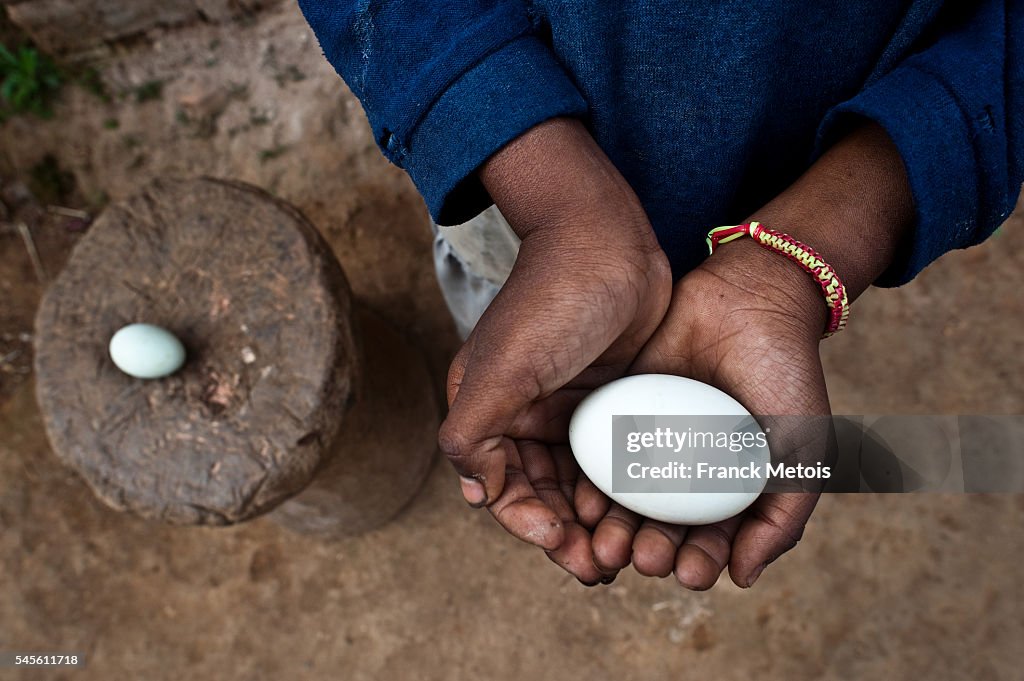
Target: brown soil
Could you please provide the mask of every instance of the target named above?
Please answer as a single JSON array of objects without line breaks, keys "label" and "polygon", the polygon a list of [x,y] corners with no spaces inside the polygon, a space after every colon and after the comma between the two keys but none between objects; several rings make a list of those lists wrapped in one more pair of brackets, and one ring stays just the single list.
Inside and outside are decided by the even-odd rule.
[{"label": "brown soil", "polygon": [[[840,496],[823,499],[801,546],[768,569],[755,588],[743,593],[725,580],[707,594],[684,593],[672,583],[623,574],[612,586],[587,590],[462,501],[449,468],[435,465],[422,492],[394,523],[359,537],[328,542],[290,533],[266,518],[226,529],[173,528],[110,511],[49,450],[32,393],[31,328],[41,289],[19,233],[2,229],[0,242],[0,646],[5,650],[78,650],[90,658],[86,670],[37,672],[37,678],[256,679],[665,679],[1019,679],[1019,643],[1024,637],[1024,592],[1019,577],[1024,550],[1024,502],[1017,496]],[[438,386],[458,342],[433,279],[427,213],[406,176],[379,157],[358,104],[335,76],[295,8],[288,5],[244,24],[194,26],[132,42],[98,65],[113,99],[107,104],[79,87],[67,87],[53,120],[13,119],[0,127],[0,174],[7,189],[16,178],[28,185],[48,153],[56,162],[35,181],[37,196],[93,212],[108,199],[124,198],[157,177],[208,174],[254,183],[297,205],[322,230],[350,276],[356,298],[382,314],[425,351]],[[826,371],[836,412],[1021,413],[1024,409],[1021,333],[1024,305],[1017,282],[1024,265],[1019,218],[982,247],[949,255],[910,285],[896,291],[872,291],[856,304],[851,329],[824,344]],[[83,224],[37,207],[23,208],[47,275],[58,272]]]}]

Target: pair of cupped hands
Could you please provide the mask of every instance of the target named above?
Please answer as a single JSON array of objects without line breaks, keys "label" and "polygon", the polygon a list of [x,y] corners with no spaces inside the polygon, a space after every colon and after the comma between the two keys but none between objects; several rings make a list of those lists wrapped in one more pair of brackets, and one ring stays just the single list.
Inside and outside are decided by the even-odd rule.
[{"label": "pair of cupped hands", "polygon": [[[534,127],[493,155],[479,170],[479,179],[523,242],[510,277],[454,359],[446,386],[450,411],[438,434],[441,448],[459,475],[463,496],[472,506],[485,507],[509,533],[544,550],[550,559],[587,585],[610,582],[631,563],[640,574],[662,577],[672,574],[684,588],[710,589],[725,569],[738,587],[751,587],[765,567],[798,543],[818,496],[810,493],[764,494],[740,515],[711,525],[688,527],[646,519],[610,501],[581,473],[568,446],[568,424],[575,406],[593,389],[628,374],[657,373],[684,376],[716,386],[739,401],[753,414],[828,415],[830,409],[818,348],[827,313],[819,287],[798,266],[746,239],[727,244],[676,283],[639,200],[581,123],[570,119],[554,119]],[[862,125],[836,145],[795,184],[753,216],[814,246],[840,272],[853,299],[888,266],[913,208],[897,152],[880,128]],[[845,220],[858,220],[858,232],[840,246],[836,231]]]}]

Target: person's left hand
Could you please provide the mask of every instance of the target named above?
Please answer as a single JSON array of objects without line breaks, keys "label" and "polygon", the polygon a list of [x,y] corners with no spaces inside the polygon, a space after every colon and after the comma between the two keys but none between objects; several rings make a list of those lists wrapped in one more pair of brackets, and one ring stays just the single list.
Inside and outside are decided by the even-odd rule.
[{"label": "person's left hand", "polygon": [[[827,319],[820,286],[795,264],[746,238],[726,244],[676,284],[667,317],[631,366],[630,373],[664,373],[689,377],[716,386],[735,398],[755,416],[827,416],[830,411],[818,346]],[[823,156],[799,180],[752,217],[813,247],[836,270],[852,302],[893,264],[914,222],[913,198],[899,152],[882,128],[869,122],[852,130]],[[727,565],[733,581],[742,588],[752,585],[765,566],[797,544],[818,497],[812,493],[764,494],[740,515],[712,525],[689,528],[645,519],[611,502],[583,477],[576,486],[575,504],[580,523],[593,529],[594,562],[603,573],[612,574],[632,562],[641,574],[664,576],[674,572],[681,585],[698,590],[711,588]],[[827,420],[781,419],[768,440],[775,455],[817,460],[828,445]]]},{"label": "person's left hand", "polygon": [[[820,291],[807,275],[784,259],[746,240],[728,244],[677,283],[668,315],[631,368],[631,373],[662,373],[689,377],[715,386],[736,398],[754,415],[829,415],[829,406],[818,348],[826,314]],[[696,591],[711,588],[727,565],[734,583],[742,587],[751,586],[765,566],[796,545],[818,496],[811,493],[763,494],[749,509],[737,516],[708,526],[688,527],[646,519],[609,501],[584,480],[576,497],[583,524],[596,524],[593,541],[595,563],[602,572],[611,573],[632,563],[640,574],[664,577],[674,572],[679,583]],[[826,443],[813,432],[780,432],[788,423],[780,420],[770,436],[773,448],[782,445],[791,453],[822,448]]]}]

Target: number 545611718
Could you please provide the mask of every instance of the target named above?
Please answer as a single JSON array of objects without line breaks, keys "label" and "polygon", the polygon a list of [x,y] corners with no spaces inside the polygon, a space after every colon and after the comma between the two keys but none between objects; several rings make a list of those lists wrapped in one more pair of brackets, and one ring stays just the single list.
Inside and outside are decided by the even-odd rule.
[{"label": "number 545611718", "polygon": [[0,652],[0,667],[7,666],[84,666],[84,656],[74,653],[6,653]]}]

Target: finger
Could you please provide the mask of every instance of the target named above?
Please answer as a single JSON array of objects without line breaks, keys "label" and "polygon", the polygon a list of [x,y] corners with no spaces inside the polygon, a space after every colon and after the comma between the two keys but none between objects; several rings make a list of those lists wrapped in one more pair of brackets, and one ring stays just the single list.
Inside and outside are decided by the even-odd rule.
[{"label": "finger", "polygon": [[[789,360],[772,362],[763,371],[751,370],[746,381],[735,380],[734,396],[745,404],[749,404],[753,414],[782,414],[782,416],[762,416],[773,461],[783,461],[790,465],[809,464],[827,455],[831,434],[828,399],[821,366],[814,348],[805,348],[802,352],[795,349]],[[766,566],[796,545],[802,536],[807,521],[817,502],[819,486],[813,481],[792,480],[790,487],[803,488],[797,493],[763,493],[745,513],[733,543],[729,566],[730,576],[738,586],[749,587],[756,581]],[[771,374],[775,388],[768,394],[761,392],[769,383],[759,383],[749,376]],[[770,485],[778,487],[782,481],[771,481]],[[813,419],[808,415],[822,415]]]},{"label": "finger", "polygon": [[675,566],[675,575],[678,582],[686,588],[697,591],[707,590],[713,586],[729,562],[734,539],[742,521],[742,516],[735,517],[710,525],[691,527],[684,541],[676,555]]},{"label": "finger", "polygon": [[576,484],[574,500],[574,504],[578,520],[586,529],[595,529],[601,520],[607,514],[611,505],[611,500],[592,483],[586,475],[580,472]]},{"label": "finger", "polygon": [[466,365],[471,354],[475,344],[476,332],[475,327],[474,329],[455,355],[449,367],[446,382],[446,392],[447,402],[450,407],[457,397],[465,373]]},{"label": "finger", "polygon": [[[493,477],[498,463],[504,463],[504,458],[498,448],[503,447],[500,438],[492,438],[486,451],[472,451],[466,442],[458,438],[456,433],[445,432],[446,421],[439,433],[439,444],[460,477],[460,484],[464,498],[475,507],[481,507],[487,503],[488,495],[481,480],[489,471]],[[477,334],[475,328],[454,357],[448,371],[446,386],[446,396],[450,408],[457,399],[464,378],[467,364],[475,346]],[[486,472],[478,472],[482,466]]]},{"label": "finger", "polygon": [[733,543],[732,555],[729,562],[730,576],[738,587],[749,587],[754,583],[767,565],[795,546],[801,538],[807,521],[817,502],[819,494],[807,493],[788,493],[784,494],[763,494],[746,512]]},{"label": "finger", "polygon": [[[456,356],[449,370],[447,389],[450,411],[440,428],[438,436],[439,447],[459,475],[463,494],[467,502],[478,507],[500,496],[504,483],[505,452],[504,437],[509,425],[531,399],[528,395],[513,388],[503,389],[493,386],[476,389],[476,394],[485,394],[487,399],[477,399],[475,394],[466,395],[466,375],[473,371],[473,359],[477,346],[475,332]],[[489,369],[478,362],[477,372],[486,373]]]},{"label": "finger", "polygon": [[632,563],[637,572],[645,576],[666,577],[671,574],[675,564],[677,550],[687,533],[687,527],[651,520],[645,520],[633,540],[632,553]]},{"label": "finger", "polygon": [[[569,512],[561,516],[565,530],[565,537],[561,546],[556,550],[547,552],[548,558],[574,576],[584,585],[593,586],[600,582],[607,583],[614,580],[615,574],[608,575],[600,572],[594,563],[591,534],[576,521],[575,511],[572,507],[577,481],[580,474],[578,466],[569,448],[565,446],[556,445],[547,447],[551,457],[561,492],[561,501],[555,500],[556,511],[564,507]],[[526,465],[528,471],[533,467]]]},{"label": "finger", "polygon": [[578,519],[575,507],[575,499],[577,483],[581,475],[579,467],[569,447],[562,445],[551,445],[549,447],[555,466],[560,488],[564,497],[569,504],[573,511],[574,519]]},{"label": "finger", "polygon": [[534,441],[515,441],[522,461],[524,472],[538,498],[546,504],[564,522],[575,522],[575,514],[570,503],[563,493],[559,480],[559,472],[550,449],[546,444]]},{"label": "finger", "polygon": [[563,542],[557,549],[545,552],[551,560],[578,579],[581,583],[587,586],[593,586],[599,583],[610,583],[614,578],[614,573],[608,574],[601,572],[594,563],[591,536],[589,532],[576,522],[565,523],[565,537]]},{"label": "finger", "polygon": [[556,549],[563,543],[564,537],[563,523],[553,509],[538,497],[523,468],[522,461],[514,444],[506,438],[504,440],[508,453],[505,485],[501,494],[488,507],[493,516],[509,533],[526,542],[548,550]]},{"label": "finger", "polygon": [[594,532],[593,539],[594,562],[601,572],[610,573],[621,569],[630,564],[633,540],[642,520],[641,516],[617,504],[612,504],[608,512],[598,524]]}]

